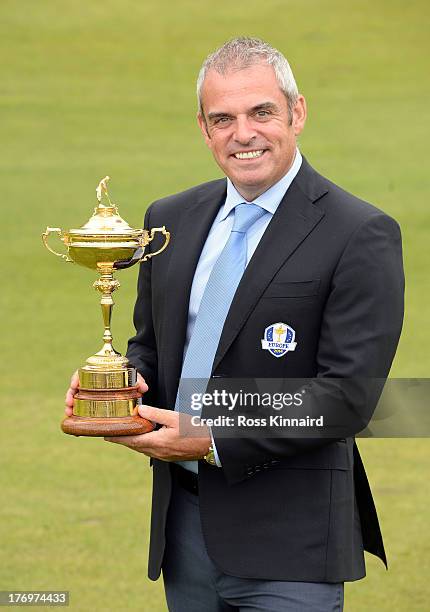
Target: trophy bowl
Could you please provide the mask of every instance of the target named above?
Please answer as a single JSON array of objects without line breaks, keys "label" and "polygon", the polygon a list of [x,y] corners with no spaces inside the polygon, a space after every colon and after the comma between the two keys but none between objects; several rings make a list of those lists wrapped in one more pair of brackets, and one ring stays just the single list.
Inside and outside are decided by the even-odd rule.
[{"label": "trophy bowl", "polygon": [[[145,261],[162,252],[169,244],[170,234],[164,226],[149,230],[132,228],[119,215],[117,207],[111,203],[107,189],[108,176],[99,183],[96,190],[98,203],[91,218],[81,228],[64,231],[59,228],[48,227],[42,235],[43,243],[49,251],[68,262],[72,262],[98,272],[99,277],[92,286],[101,293],[101,305],[104,327],[102,349],[86,360],[86,364],[78,370],[80,386],[74,400],[73,415],[64,419],[61,425],[63,432],[74,435],[97,436],[130,435],[144,433],[153,430],[153,423],[137,415],[140,396],[137,385],[137,372],[127,359],[115,350],[112,345],[111,320],[113,303],[112,294],[120,285],[113,272]],[[158,233],[164,235],[164,244],[156,251],[145,254],[145,249]],[[52,233],[56,233],[66,248],[66,253],[57,252],[49,244],[48,239]],[[108,200],[106,205],[101,202],[103,195]]]}]

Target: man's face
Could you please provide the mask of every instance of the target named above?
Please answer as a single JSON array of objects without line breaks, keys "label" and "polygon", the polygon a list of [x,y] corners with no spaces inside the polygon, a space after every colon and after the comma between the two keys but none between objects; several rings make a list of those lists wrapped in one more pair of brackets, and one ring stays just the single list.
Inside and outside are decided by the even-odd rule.
[{"label": "man's face", "polygon": [[306,107],[304,97],[300,96],[290,119],[288,112],[287,99],[279,87],[273,68],[265,63],[261,63],[239,70],[230,70],[224,76],[213,70],[209,70],[203,84],[202,95],[203,115],[198,115],[198,121],[207,145],[211,150],[217,163],[233,183],[242,196],[249,201],[255,199],[284,176],[293,162],[296,145],[296,136],[302,131],[306,117]]}]

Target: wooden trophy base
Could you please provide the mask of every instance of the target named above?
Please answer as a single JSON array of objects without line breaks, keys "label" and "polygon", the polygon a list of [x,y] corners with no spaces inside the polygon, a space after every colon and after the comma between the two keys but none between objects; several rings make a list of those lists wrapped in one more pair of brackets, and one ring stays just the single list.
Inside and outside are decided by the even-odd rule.
[{"label": "wooden trophy base", "polygon": [[89,436],[93,437],[116,436],[137,435],[150,432],[155,428],[152,422],[139,416],[118,417],[91,417],[71,416],[64,419],[61,424],[61,428],[64,433],[76,436]]}]

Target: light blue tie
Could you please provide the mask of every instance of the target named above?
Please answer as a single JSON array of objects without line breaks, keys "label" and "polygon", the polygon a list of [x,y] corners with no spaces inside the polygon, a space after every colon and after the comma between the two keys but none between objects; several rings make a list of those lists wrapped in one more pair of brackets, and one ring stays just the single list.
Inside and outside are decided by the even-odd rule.
[{"label": "light blue tie", "polygon": [[[244,203],[236,206],[234,210],[234,223],[228,240],[213,268],[205,289],[196,318],[194,327],[184,359],[175,407],[176,411],[197,415],[199,414],[191,408],[190,400],[191,394],[205,392],[208,380],[211,375],[213,363],[225,321],[233,298],[246,266],[247,256],[247,231],[266,211],[257,205],[250,203]],[[186,468],[197,473],[198,469],[197,461],[188,461],[179,463]]]}]

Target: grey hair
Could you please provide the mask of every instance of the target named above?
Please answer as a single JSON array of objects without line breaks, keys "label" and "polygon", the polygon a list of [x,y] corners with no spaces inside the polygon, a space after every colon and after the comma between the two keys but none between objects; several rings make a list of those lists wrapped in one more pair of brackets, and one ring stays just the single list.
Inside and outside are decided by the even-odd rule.
[{"label": "grey hair", "polygon": [[212,69],[223,75],[232,69],[239,70],[264,62],[273,67],[279,86],[286,97],[290,119],[299,94],[296,82],[289,64],[287,60],[282,53],[259,38],[237,37],[225,43],[206,58],[200,70],[197,81],[197,96],[199,113],[203,114],[202,97],[203,84],[208,71]]}]

